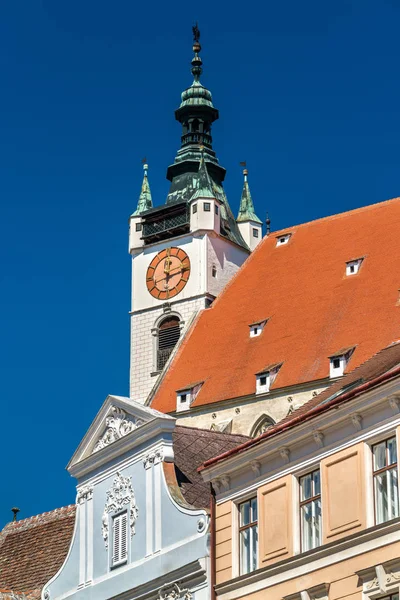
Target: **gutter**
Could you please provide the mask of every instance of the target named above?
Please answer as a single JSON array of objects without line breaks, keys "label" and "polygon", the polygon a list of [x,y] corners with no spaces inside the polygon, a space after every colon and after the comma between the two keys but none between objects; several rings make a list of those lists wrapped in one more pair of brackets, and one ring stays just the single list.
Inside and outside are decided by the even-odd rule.
[{"label": "gutter", "polygon": [[243,451],[248,448],[258,444],[267,439],[281,432],[292,428],[298,424],[314,417],[330,409],[335,406],[351,399],[357,395],[370,389],[395,377],[400,374],[400,365],[395,368],[390,370],[379,376],[333,399],[329,403],[317,405],[309,411],[298,416],[285,423],[279,424],[272,429],[266,432],[257,438],[244,443],[218,456],[208,460],[198,469],[199,472],[214,464]]},{"label": "gutter", "polygon": [[216,587],[216,503],[215,492],[211,483],[210,484],[210,519],[211,523],[210,540],[210,560],[211,564],[210,583],[210,600],[215,600],[216,596],[215,585]]}]

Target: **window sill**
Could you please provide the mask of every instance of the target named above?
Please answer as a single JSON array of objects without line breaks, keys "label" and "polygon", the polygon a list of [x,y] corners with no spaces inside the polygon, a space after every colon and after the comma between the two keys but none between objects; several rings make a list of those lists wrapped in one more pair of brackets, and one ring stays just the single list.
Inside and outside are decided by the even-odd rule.
[{"label": "window sill", "polygon": [[[369,544],[375,549],[398,541],[398,533],[400,529],[400,517],[382,524],[374,526],[337,541],[328,543],[311,550],[290,557],[270,565],[258,569],[248,574],[235,577],[226,582],[219,584],[215,588],[219,596],[224,595],[231,600],[245,596],[269,587],[273,577],[274,585],[292,579],[296,576],[296,570],[299,569],[299,574],[303,575],[318,568],[336,563],[349,558],[349,552],[355,555],[365,554],[368,550],[362,546]],[[394,536],[393,540],[387,539],[390,535]],[[343,551],[345,557],[340,555]]]},{"label": "window sill", "polygon": [[158,376],[162,371],[160,370],[158,371],[154,371],[150,373],[150,376],[153,377]]}]

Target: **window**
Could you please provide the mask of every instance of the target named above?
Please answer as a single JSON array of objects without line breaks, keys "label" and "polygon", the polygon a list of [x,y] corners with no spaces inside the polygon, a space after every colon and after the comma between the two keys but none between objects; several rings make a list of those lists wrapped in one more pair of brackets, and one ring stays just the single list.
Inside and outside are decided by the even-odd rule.
[{"label": "window", "polygon": [[291,236],[291,234],[283,234],[285,235],[278,236],[277,239],[276,246],[279,246],[287,244]]},{"label": "window", "polygon": [[374,495],[375,501],[375,516],[376,524],[386,522],[399,516],[399,497],[398,486],[397,463],[397,451],[396,436],[372,446],[373,462]]},{"label": "window", "polygon": [[197,204],[194,204],[192,209],[192,213],[195,214],[197,213]]},{"label": "window", "polygon": [[215,278],[217,277],[217,270],[215,265],[213,265],[212,268],[212,277]]},{"label": "window", "polygon": [[140,223],[136,223],[136,231],[138,232],[142,230],[142,223],[138,222]]},{"label": "window", "polygon": [[253,322],[250,326],[249,324],[250,330],[250,337],[258,337],[262,332],[267,320],[263,320],[265,321],[254,323]]},{"label": "window", "polygon": [[211,203],[209,202],[204,202],[203,204],[203,208],[205,212],[210,212],[211,210]]},{"label": "window", "polygon": [[215,204],[215,214],[218,215],[219,213],[219,208],[217,204]]},{"label": "window", "polygon": [[258,238],[259,236],[259,232],[257,228],[253,228],[253,237]]},{"label": "window", "polygon": [[256,374],[256,394],[269,392],[271,386],[274,382],[281,366],[281,364],[272,365],[261,372]]},{"label": "window", "polygon": [[112,544],[112,566],[114,567],[127,562],[128,554],[128,515],[126,511],[112,518],[112,533],[113,537]]},{"label": "window", "polygon": [[338,377],[343,375],[349,361],[354,350],[354,347],[350,348],[343,349],[329,357],[330,359],[330,377],[333,378]]},{"label": "window", "polygon": [[180,337],[180,322],[178,318],[174,316],[172,317],[168,317],[162,321],[159,326],[158,333],[157,362],[157,370],[159,371],[163,369]]},{"label": "window", "polygon": [[177,391],[176,396],[177,403],[176,406],[176,410],[177,412],[190,410],[190,407],[192,403],[196,398],[201,388],[202,384],[203,383],[199,383],[187,388]]},{"label": "window", "polygon": [[275,421],[269,416],[264,414],[259,417],[253,426],[251,433],[251,437],[257,437],[261,435],[271,428],[275,425]]},{"label": "window", "polygon": [[397,591],[396,593],[390,594],[387,595],[379,598],[379,600],[399,600],[399,594]]},{"label": "window", "polygon": [[257,505],[257,498],[253,498],[245,502],[244,502],[239,505],[239,552],[240,574],[247,574],[257,569],[258,541]]},{"label": "window", "polygon": [[300,486],[300,512],[301,534],[301,548],[303,552],[317,547],[321,545],[321,496],[320,473],[319,469],[312,472],[300,478],[299,482]]},{"label": "window", "polygon": [[362,257],[359,259],[353,260],[346,263],[346,274],[347,276],[357,274],[363,261]]}]

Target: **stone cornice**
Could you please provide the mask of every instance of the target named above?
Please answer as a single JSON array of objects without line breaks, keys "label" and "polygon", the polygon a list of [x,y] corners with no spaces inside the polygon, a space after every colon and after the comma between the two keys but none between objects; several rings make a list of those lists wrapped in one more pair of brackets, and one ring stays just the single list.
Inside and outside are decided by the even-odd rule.
[{"label": "stone cornice", "polygon": [[[391,414],[393,420],[393,398],[400,394],[400,381],[392,380],[377,388],[368,391],[332,409],[317,415],[313,418],[299,423],[293,427],[266,438],[254,445],[250,446],[244,451],[232,454],[225,459],[215,463],[201,471],[204,481],[212,481],[228,473],[232,476],[236,472],[250,470],[249,466],[252,461],[258,461],[262,462],[276,454],[278,446],[287,448],[292,456],[294,448],[310,445],[310,454],[333,447],[331,443],[328,447],[325,442],[329,431],[345,421],[353,423],[352,428],[354,440],[354,421],[353,417],[355,413],[361,428],[357,433],[362,434],[362,415],[375,409],[380,404],[386,408],[391,406]],[[347,434],[343,433],[340,438],[333,446],[340,444]],[[400,413],[397,413],[393,422],[400,417]]]}]

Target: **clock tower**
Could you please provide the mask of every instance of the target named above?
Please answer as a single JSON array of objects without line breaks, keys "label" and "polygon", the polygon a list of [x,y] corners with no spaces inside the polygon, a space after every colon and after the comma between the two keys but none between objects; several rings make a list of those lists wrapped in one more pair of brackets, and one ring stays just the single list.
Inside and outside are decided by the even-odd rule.
[{"label": "clock tower", "polygon": [[181,145],[174,162],[167,170],[167,178],[171,183],[165,204],[153,207],[148,177],[148,165],[144,164],[144,176],[137,208],[130,218],[129,249],[132,259],[130,398],[146,404],[160,376],[167,367],[181,338],[199,311],[210,307],[214,299],[244,262],[253,247],[245,240],[229,206],[223,187],[225,169],[220,165],[212,147],[211,126],[218,118],[218,111],[213,105],[211,92],[200,83],[201,67],[199,32],[197,26],[193,28],[194,39],[192,66],[193,84],[182,93],[182,101],[174,116],[182,126]]}]

